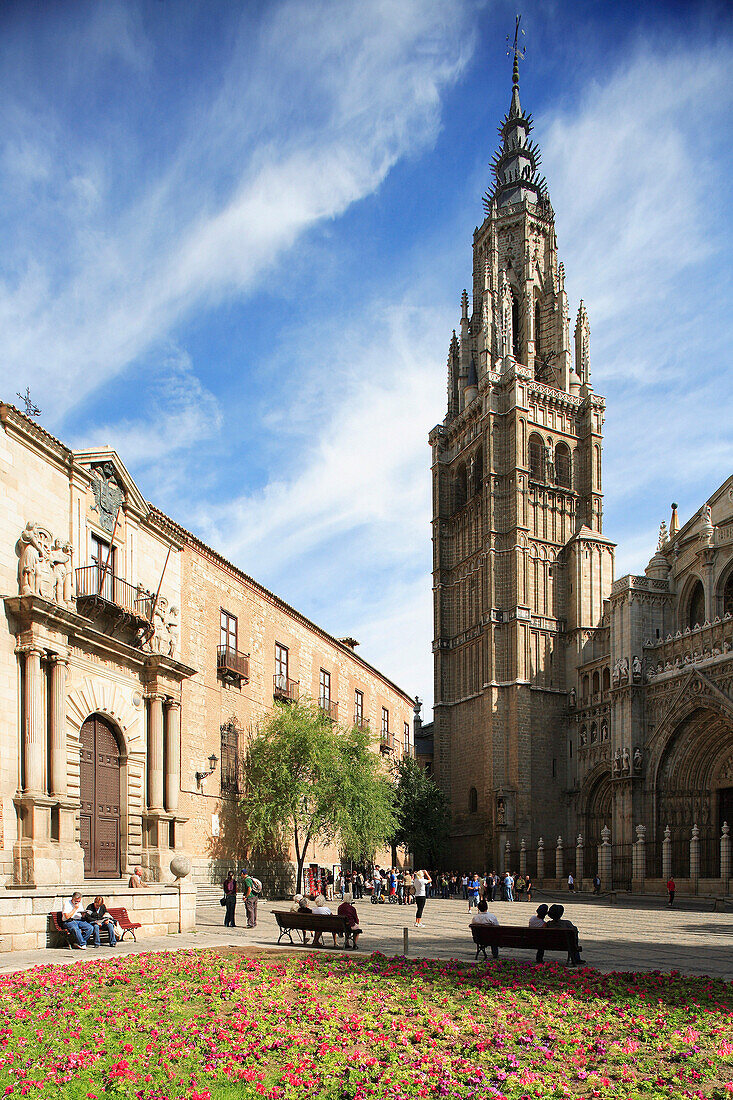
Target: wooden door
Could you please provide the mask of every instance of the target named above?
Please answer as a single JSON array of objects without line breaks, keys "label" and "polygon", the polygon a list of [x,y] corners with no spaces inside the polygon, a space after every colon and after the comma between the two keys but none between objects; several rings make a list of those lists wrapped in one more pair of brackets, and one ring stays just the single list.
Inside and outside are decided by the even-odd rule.
[{"label": "wooden door", "polygon": [[84,853],[85,877],[118,877],[120,873],[120,760],[117,740],[110,724],[99,715],[93,715],[84,722],[81,731],[80,780],[80,840]]}]

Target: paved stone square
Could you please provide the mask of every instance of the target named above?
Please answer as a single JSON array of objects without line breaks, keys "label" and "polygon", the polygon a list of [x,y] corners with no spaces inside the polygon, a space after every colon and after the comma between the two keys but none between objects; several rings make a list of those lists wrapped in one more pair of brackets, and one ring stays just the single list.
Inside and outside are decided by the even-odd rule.
[{"label": "paved stone square", "polygon": [[[605,899],[575,898],[541,895],[530,904],[498,902],[491,906],[501,924],[525,924],[539,901],[561,900],[566,907],[566,916],[578,925],[586,963],[601,970],[676,970],[693,975],[709,975],[733,982],[733,911],[714,912],[691,908],[692,903],[670,910],[661,899],[650,899],[638,904],[609,904]],[[375,906],[366,901],[356,903],[364,933],[360,944],[364,952],[379,951],[388,955],[403,954],[403,928],[408,928],[410,956],[472,960],[475,949],[469,934],[467,904],[461,901],[429,899],[421,930],[414,927],[414,907]],[[137,943],[127,940],[115,949],[117,955],[138,952],[232,947],[276,952],[291,948],[276,947],[277,929],[272,910],[289,908],[288,903],[260,902],[257,929],[223,928],[223,909],[217,904],[199,906],[197,933],[165,936],[145,937],[142,929]],[[0,973],[49,964],[68,964],[112,953],[108,947],[81,952],[63,948],[15,953],[0,957]],[[534,962],[531,951],[505,951],[504,955]],[[244,921],[244,905],[239,902],[236,916]]]}]

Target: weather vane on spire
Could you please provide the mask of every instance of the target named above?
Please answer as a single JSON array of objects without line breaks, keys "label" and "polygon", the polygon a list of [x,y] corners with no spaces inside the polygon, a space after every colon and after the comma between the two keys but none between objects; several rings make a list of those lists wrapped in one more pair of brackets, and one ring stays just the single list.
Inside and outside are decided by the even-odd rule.
[{"label": "weather vane on spire", "polygon": [[24,395],[17,391],[16,395],[25,403],[25,411],[27,416],[36,417],[40,415],[41,411],[39,407],[32,401],[29,388],[28,386]]},{"label": "weather vane on spire", "polygon": [[515,31],[513,43],[510,43],[510,39],[507,34],[507,56],[513,55],[514,59],[513,70],[513,85],[518,86],[519,80],[519,58],[524,59],[526,50],[525,47],[520,46],[520,40],[525,34],[524,30],[520,30],[521,18],[521,14],[516,15]]}]

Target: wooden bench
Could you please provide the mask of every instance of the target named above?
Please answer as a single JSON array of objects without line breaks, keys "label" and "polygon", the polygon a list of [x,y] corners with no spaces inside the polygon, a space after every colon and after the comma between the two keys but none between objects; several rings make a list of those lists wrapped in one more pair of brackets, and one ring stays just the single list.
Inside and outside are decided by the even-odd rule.
[{"label": "wooden bench", "polygon": [[570,960],[578,947],[577,930],[561,928],[530,928],[526,926],[500,926],[488,924],[471,925],[473,940],[476,944],[476,959],[481,952],[486,960],[486,947],[501,947],[566,952]]},{"label": "wooden bench", "polygon": [[279,928],[278,945],[285,935],[293,945],[292,931],[297,931],[301,933],[301,944],[307,944],[306,932],[334,933],[344,937],[344,947],[348,950],[350,945],[355,947],[354,935],[344,918],[337,915],[330,916],[310,913],[289,911],[285,912],[274,911],[274,916]]},{"label": "wooden bench", "polygon": [[[142,927],[140,922],[132,922],[125,907],[109,907],[108,912],[120,929],[119,942],[123,941],[126,935],[130,933],[136,943],[136,930]],[[76,941],[73,934],[66,926],[63,920],[61,911],[52,911],[50,915],[53,929],[65,938],[66,942],[70,944]],[[100,936],[105,936],[108,942],[109,936],[107,928],[103,926],[100,929]]]}]

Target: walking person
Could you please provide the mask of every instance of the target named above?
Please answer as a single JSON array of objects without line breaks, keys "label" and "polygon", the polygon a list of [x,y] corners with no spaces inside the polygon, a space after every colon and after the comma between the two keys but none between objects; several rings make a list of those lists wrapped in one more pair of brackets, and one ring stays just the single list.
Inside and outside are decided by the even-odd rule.
[{"label": "walking person", "polygon": [[421,927],[422,918],[427,895],[427,891],[431,884],[432,880],[426,870],[422,869],[415,873],[413,886],[416,906],[415,923],[415,927]]},{"label": "walking person", "polygon": [[253,880],[249,872],[245,868],[244,873],[243,890],[243,895],[247,917],[247,927],[251,929],[256,927],[257,923],[257,894],[255,891]]},{"label": "walking person", "polygon": [[235,876],[231,869],[223,883],[223,891],[225,903],[225,907],[224,927],[235,927],[235,913],[237,897],[237,886]]},{"label": "walking person", "polygon": [[670,907],[672,906],[674,901],[676,889],[676,885],[674,880],[671,875],[666,885],[669,897],[669,901],[668,903]]},{"label": "walking person", "polygon": [[568,881],[568,888],[570,892],[574,892],[575,886],[573,873],[569,873],[567,881]]},{"label": "walking person", "polygon": [[593,881],[593,892],[595,896],[600,896],[601,886],[601,880],[598,874],[595,874]]}]

